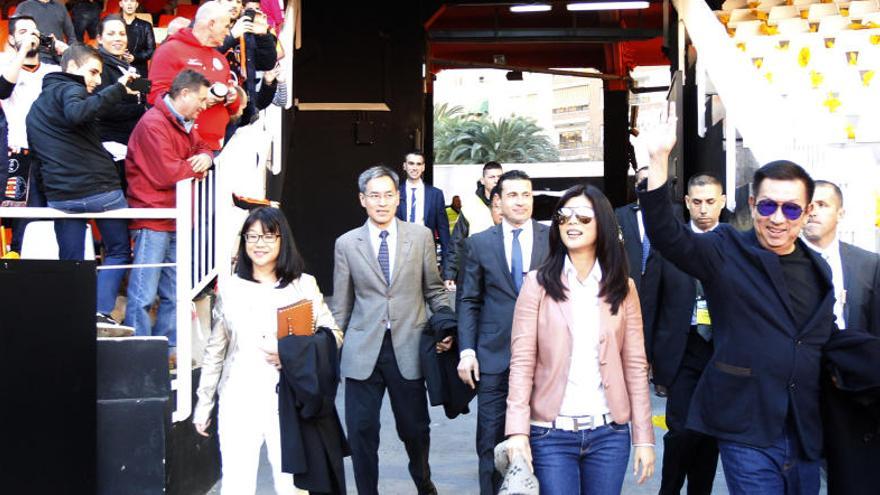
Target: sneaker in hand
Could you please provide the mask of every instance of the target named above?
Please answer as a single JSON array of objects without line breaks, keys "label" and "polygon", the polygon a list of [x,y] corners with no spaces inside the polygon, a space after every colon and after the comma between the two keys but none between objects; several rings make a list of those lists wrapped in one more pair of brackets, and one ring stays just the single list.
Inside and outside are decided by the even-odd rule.
[{"label": "sneaker in hand", "polygon": [[99,312],[96,314],[97,326],[97,337],[126,337],[134,335],[135,331],[133,327],[122,325],[109,316]]}]

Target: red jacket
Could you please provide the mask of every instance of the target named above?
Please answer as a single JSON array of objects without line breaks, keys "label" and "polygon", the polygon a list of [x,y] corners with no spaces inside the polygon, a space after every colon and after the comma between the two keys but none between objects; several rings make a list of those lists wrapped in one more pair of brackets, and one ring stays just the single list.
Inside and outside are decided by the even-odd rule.
[{"label": "red jacket", "polygon": [[[152,105],[169,91],[172,82],[179,72],[185,69],[192,69],[204,75],[212,84],[219,82],[226,84],[232,83],[229,66],[225,57],[213,47],[203,46],[193,34],[191,28],[184,28],[165,40],[157,49],[153,57],[149,72],[152,88],[147,101]],[[237,99],[231,106],[215,105],[202,112],[196,121],[196,127],[204,140],[208,142],[212,150],[220,150],[230,116],[238,110],[239,102]]]},{"label": "red jacket", "polygon": [[[211,149],[194,128],[188,134],[183,126],[171,112],[162,98],[154,106],[144,114],[133,131],[129,140],[125,163],[126,175],[128,182],[127,198],[130,207],[139,208],[174,208],[176,204],[176,183],[181,180],[197,176],[187,159],[200,153],[212,154]],[[175,230],[175,220],[134,219],[130,225],[131,229],[147,228],[152,230],[170,232]]]}]

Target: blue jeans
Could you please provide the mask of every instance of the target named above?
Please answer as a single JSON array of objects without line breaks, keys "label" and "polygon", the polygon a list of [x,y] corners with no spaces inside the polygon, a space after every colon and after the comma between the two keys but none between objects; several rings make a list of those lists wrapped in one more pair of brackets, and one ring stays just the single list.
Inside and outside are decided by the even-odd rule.
[{"label": "blue jeans", "polygon": [[734,442],[719,440],[718,445],[728,489],[731,495],[815,495],[819,493],[820,485],[820,461],[810,461],[805,459],[796,433],[789,427],[770,447],[760,448]]},{"label": "blue jeans", "polygon": [[[131,268],[127,294],[127,303],[125,325],[134,327],[137,336],[166,336],[171,347],[176,347],[176,270],[173,266],[161,268]],[[176,232],[164,232],[147,229],[139,229],[130,232],[134,243],[134,264],[176,263]],[[159,302],[156,323],[152,324],[149,311],[158,294]]]},{"label": "blue jeans", "polygon": [[621,493],[631,448],[629,426],[612,423],[592,430],[583,430],[576,432],[535,426],[531,426],[530,439],[535,474],[540,484],[540,495],[617,495]]},{"label": "blue jeans", "polygon": [[[130,258],[130,244],[128,230],[128,219],[97,219],[96,224],[100,230],[105,250],[103,266],[127,264]],[[84,260],[85,233],[87,221],[83,219],[64,219],[55,221],[54,227],[59,248],[59,260]],[[100,212],[129,207],[120,189],[110,191],[72,200],[48,201],[48,206],[70,213]],[[125,275],[125,270],[120,269],[98,270],[97,281],[97,311],[108,315],[114,308],[121,283]]]}]

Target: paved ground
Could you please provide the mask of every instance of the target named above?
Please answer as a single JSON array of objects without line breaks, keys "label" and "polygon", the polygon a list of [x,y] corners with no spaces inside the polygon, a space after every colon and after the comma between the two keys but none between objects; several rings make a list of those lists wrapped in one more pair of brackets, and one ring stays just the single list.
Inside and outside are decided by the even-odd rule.
[{"label": "paved ground", "polygon": [[[432,426],[431,463],[434,481],[441,494],[469,495],[478,493],[477,459],[474,450],[474,439],[476,424],[476,412],[450,420],[446,418],[442,408],[431,408]],[[406,453],[396,435],[390,406],[386,398],[383,408],[380,453],[380,493],[392,495],[414,494],[413,484],[406,469]],[[659,489],[659,462],[662,457],[662,436],[664,432],[660,427],[654,427],[657,438],[658,472],[642,486],[636,485],[630,466],[622,493],[628,495],[656,494]],[[260,469],[258,495],[269,495],[273,493],[270,469],[264,453]],[[714,493],[720,495],[727,495],[727,491],[719,463]],[[348,491],[351,495],[356,493],[350,462],[346,460]],[[664,399],[653,397],[654,415],[662,415],[664,411]],[[344,410],[341,389],[337,404],[340,411]],[[216,487],[210,493],[215,494],[220,492]]]}]

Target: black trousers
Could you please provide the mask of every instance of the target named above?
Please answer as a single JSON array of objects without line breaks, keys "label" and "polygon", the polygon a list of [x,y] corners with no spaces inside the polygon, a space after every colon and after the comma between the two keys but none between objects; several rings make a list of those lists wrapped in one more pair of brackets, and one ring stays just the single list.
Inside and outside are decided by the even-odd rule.
[{"label": "black trousers", "polygon": [[679,494],[686,477],[688,482],[688,495],[711,494],[718,461],[718,449],[716,440],[712,437],[685,428],[688,411],[696,385],[712,354],[713,348],[711,342],[707,342],[693,330],[689,332],[687,345],[680,368],[668,390],[666,409],[666,420],[669,431],[663,436],[664,448],[660,494]]},{"label": "black trousers", "polygon": [[500,374],[481,373],[477,389],[478,409],[476,439],[476,448],[479,459],[479,469],[480,491],[481,495],[493,495],[498,493],[502,480],[501,474],[496,471],[494,461],[494,447],[505,439],[506,400],[508,393],[508,371]]},{"label": "black trousers", "polygon": [[386,333],[373,373],[365,380],[346,379],[345,390],[345,419],[348,438],[352,453],[352,460],[357,490],[360,495],[378,495],[378,455],[380,424],[380,411],[386,388],[389,394],[399,439],[403,442],[409,458],[409,471],[419,494],[436,494],[436,489],[431,480],[429,461],[430,437],[430,420],[428,410],[427,395],[423,379],[407,380],[401,376],[394,353],[390,333]]}]

